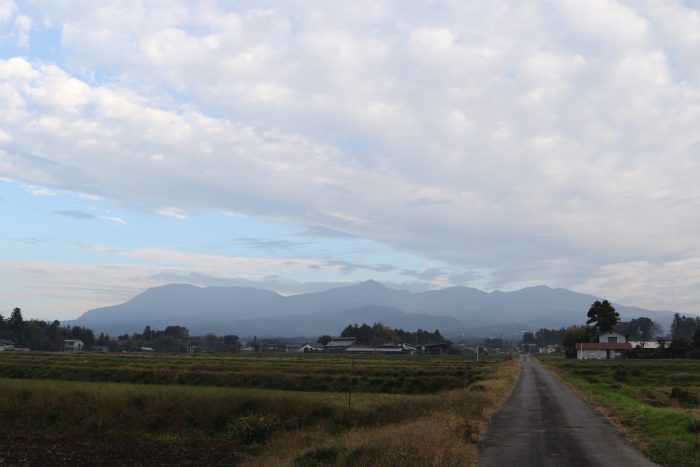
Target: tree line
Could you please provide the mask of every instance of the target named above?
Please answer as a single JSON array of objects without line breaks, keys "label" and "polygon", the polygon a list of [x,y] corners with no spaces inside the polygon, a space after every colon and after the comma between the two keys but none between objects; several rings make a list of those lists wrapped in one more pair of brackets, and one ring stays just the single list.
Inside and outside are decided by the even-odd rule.
[{"label": "tree line", "polygon": [[[439,330],[435,330],[432,332],[420,329],[414,332],[406,331],[399,329],[393,329],[378,322],[370,326],[364,323],[361,325],[356,324],[347,326],[340,334],[341,337],[354,337],[359,345],[381,345],[389,343],[395,344],[404,343],[417,346],[444,343],[451,343],[443,337]],[[319,343],[325,344],[330,340],[330,336],[323,336],[319,339]]]},{"label": "tree line", "polygon": [[37,351],[60,351],[64,349],[64,340],[73,339],[83,341],[85,351],[98,347],[107,348],[111,351],[134,351],[146,348],[166,352],[185,352],[190,348],[210,352],[225,352],[241,350],[241,343],[238,336],[234,335],[217,336],[212,333],[200,337],[190,336],[187,327],[172,325],[158,331],[147,325],[142,333],[124,334],[112,339],[109,334],[100,333],[98,337],[88,327],[63,325],[57,320],[51,322],[33,319],[27,321],[23,318],[21,308],[15,307],[7,318],[0,314],[0,339],[10,341],[17,347],[22,347]]},{"label": "tree line", "polygon": [[211,352],[231,352],[240,350],[241,346],[239,337],[235,335],[218,336],[213,333],[209,333],[204,336],[190,336],[189,330],[185,326],[173,325],[167,326],[161,330],[153,329],[148,324],[141,333],[126,334],[117,336],[117,340],[112,340],[108,334],[101,334],[97,340],[99,345],[110,347],[110,350],[123,350],[132,351],[148,349],[164,352],[185,352],[189,350]]},{"label": "tree line", "polygon": [[675,312],[671,327],[671,344],[678,347],[691,347],[700,350],[700,317],[695,318],[683,316]]},{"label": "tree line", "polygon": [[91,348],[95,342],[94,332],[88,328],[79,326],[62,326],[58,319],[51,322],[39,320],[24,320],[21,308],[15,307],[7,319],[0,314],[0,339],[12,341],[16,346],[41,351],[56,351],[63,350],[65,339],[77,339],[83,341],[86,348]]}]

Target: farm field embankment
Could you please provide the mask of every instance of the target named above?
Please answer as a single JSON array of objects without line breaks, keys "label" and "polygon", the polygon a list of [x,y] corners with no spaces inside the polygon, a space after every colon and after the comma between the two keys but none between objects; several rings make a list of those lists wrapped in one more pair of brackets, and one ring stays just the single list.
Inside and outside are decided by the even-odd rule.
[{"label": "farm field embankment", "polygon": [[540,360],[576,389],[579,394],[612,419],[632,442],[652,460],[664,466],[683,467],[700,466],[700,362],[696,360],[572,360],[559,357],[545,357]]},{"label": "farm field embankment", "polygon": [[[250,465],[392,465],[410,463],[420,465],[470,465],[476,461],[475,443],[494,409],[508,396],[517,378],[518,366],[514,359],[487,359],[479,363],[460,357],[408,357],[260,354],[253,355],[83,354],[0,354],[0,420],[0,465],[51,463],[105,465],[123,464]],[[352,394],[349,401],[347,389],[352,377]]]}]

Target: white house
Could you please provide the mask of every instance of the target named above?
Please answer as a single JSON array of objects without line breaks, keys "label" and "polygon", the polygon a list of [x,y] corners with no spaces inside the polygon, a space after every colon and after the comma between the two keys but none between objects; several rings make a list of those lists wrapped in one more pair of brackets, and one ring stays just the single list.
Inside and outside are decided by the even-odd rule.
[{"label": "white house", "polygon": [[14,350],[15,346],[13,341],[4,339],[0,339],[0,351],[3,351]]},{"label": "white house", "polygon": [[539,348],[539,353],[542,354],[547,354],[559,352],[561,350],[561,346],[553,344],[552,345],[548,345],[540,347]]},{"label": "white house", "polygon": [[610,331],[602,333],[598,336],[598,343],[626,343],[627,341],[626,336],[620,334],[613,331]]},{"label": "white house", "polygon": [[83,349],[84,345],[84,344],[81,340],[73,339],[69,339],[64,341],[64,351],[69,352],[79,352]]},{"label": "white house", "polygon": [[661,344],[657,341],[645,341],[639,340],[637,341],[629,341],[630,345],[634,348],[638,347],[644,349],[657,349],[661,347]]},{"label": "white house", "polygon": [[598,337],[598,342],[586,343],[576,343],[577,358],[582,360],[591,359],[613,359],[622,358],[626,350],[632,350],[632,345],[626,341],[626,336],[611,331],[602,333]]}]

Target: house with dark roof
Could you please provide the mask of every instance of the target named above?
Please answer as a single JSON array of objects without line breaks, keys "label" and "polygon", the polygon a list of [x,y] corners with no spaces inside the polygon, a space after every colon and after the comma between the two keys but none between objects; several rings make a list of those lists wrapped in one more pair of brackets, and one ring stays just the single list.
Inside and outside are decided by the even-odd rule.
[{"label": "house with dark roof", "polygon": [[632,349],[632,345],[627,342],[626,336],[611,331],[602,333],[598,337],[598,342],[584,343],[576,343],[577,358],[582,360],[591,359],[618,359],[624,357],[624,352]]},{"label": "house with dark roof", "polygon": [[326,345],[326,352],[346,352],[348,348],[357,342],[355,337],[332,337],[330,341]]}]

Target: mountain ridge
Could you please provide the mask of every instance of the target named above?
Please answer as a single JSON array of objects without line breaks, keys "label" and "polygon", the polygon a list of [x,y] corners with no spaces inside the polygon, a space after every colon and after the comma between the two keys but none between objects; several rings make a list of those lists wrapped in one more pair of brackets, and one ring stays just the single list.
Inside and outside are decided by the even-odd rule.
[{"label": "mountain ridge", "polygon": [[[194,335],[212,332],[219,334],[294,336],[300,335],[337,334],[348,324],[380,321],[387,325],[412,330],[411,326],[419,326],[425,329],[439,329],[445,335],[486,332],[512,335],[515,330],[536,330],[542,327],[557,327],[584,323],[586,313],[592,302],[601,298],[561,288],[535,286],[507,292],[501,291],[485,292],[475,288],[460,286],[415,293],[400,289],[388,288],[376,281],[370,280],[356,284],[332,288],[323,291],[284,296],[272,291],[252,287],[224,286],[200,287],[188,284],[168,284],[148,289],[121,304],[89,310],[68,324],[87,326],[97,332],[116,334],[139,332],[147,325],[157,329],[173,324],[187,326]],[[646,316],[667,327],[673,313],[614,304],[624,319]],[[361,314],[362,320],[352,318],[362,309],[371,309],[372,313]]]}]

